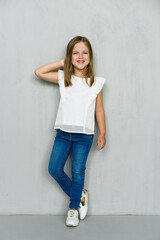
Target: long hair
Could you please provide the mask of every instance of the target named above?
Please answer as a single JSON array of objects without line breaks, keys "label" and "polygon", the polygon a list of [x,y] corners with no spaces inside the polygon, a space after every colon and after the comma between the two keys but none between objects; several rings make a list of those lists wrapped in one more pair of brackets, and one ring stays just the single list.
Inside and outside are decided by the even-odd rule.
[{"label": "long hair", "polygon": [[93,54],[92,47],[89,41],[86,37],[82,36],[77,36],[75,37],[69,41],[69,42],[66,49],[66,56],[64,62],[64,81],[65,87],[72,86],[71,77],[71,76],[74,72],[74,67],[72,63],[72,52],[75,44],[79,42],[81,42],[85,43],[89,50],[89,54],[90,60],[89,64],[84,68],[83,73],[83,77],[84,77],[87,84],[88,84],[87,79],[88,78],[90,78],[89,86],[91,87],[94,82],[94,77],[93,60]]}]

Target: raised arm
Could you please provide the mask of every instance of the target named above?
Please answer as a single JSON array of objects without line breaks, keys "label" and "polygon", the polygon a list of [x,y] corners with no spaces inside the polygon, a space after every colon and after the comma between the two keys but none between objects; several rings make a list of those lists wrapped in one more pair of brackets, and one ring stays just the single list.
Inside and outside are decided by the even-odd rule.
[{"label": "raised arm", "polygon": [[58,72],[52,72],[52,71],[62,67],[64,67],[64,59],[60,59],[62,60],[51,62],[53,63],[49,63],[38,68],[33,72],[38,76],[38,77],[43,79],[43,80],[58,84]]}]

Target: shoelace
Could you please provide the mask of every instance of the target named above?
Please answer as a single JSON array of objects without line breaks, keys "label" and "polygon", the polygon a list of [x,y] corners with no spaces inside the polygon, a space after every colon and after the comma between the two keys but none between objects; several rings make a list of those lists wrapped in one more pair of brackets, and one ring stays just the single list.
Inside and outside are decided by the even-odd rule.
[{"label": "shoelace", "polygon": [[74,217],[74,215],[75,211],[71,210],[70,211],[70,217]]}]

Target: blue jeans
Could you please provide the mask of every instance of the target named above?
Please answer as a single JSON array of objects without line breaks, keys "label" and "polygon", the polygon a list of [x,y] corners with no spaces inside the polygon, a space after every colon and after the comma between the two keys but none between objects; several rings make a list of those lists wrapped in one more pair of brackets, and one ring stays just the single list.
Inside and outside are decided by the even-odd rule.
[{"label": "blue jeans", "polygon": [[[86,163],[89,152],[92,145],[94,134],[74,133],[62,131],[61,129],[56,129],[57,133],[54,142],[49,162],[48,169],[51,176],[55,179],[66,194],[70,197],[70,201],[69,208],[78,209],[81,200],[82,192],[84,185],[85,175]],[[64,171],[64,166],[69,155],[72,149],[72,165],[71,169],[72,181],[69,177]]]}]

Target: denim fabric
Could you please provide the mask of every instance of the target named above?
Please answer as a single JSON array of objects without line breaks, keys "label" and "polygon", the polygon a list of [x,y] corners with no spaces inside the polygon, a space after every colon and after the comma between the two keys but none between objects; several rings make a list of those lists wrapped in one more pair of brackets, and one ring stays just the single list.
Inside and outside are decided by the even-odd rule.
[{"label": "denim fabric", "polygon": [[[48,168],[49,174],[53,177],[63,190],[70,198],[70,202],[69,207],[70,208],[78,209],[81,200],[82,192],[84,186],[85,176],[86,163],[89,152],[93,142],[94,134],[75,133],[62,131],[61,129],[56,129],[57,133],[54,142],[49,162]],[[64,171],[64,167],[67,159],[70,153],[72,151],[72,164],[71,169],[72,181],[69,177]]]}]

